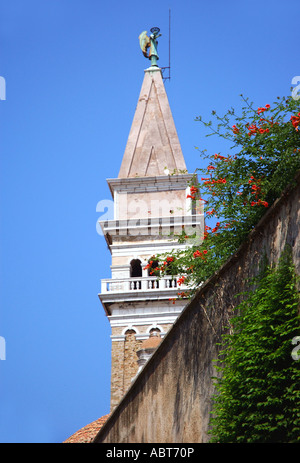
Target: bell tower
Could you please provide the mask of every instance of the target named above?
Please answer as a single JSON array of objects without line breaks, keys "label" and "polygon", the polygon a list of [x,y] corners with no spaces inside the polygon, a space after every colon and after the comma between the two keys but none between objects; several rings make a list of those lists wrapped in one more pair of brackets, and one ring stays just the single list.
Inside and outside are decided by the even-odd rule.
[{"label": "bell tower", "polygon": [[[155,267],[155,255],[186,247],[178,242],[171,234],[180,234],[184,228],[189,233],[197,233],[200,242],[203,231],[203,209],[195,211],[189,197],[189,183],[194,175],[188,174],[164,85],[161,70],[157,65],[157,40],[155,60],[151,59],[151,66],[144,71],[144,78],[119,173],[118,178],[107,180],[114,203],[114,220],[99,221],[111,255],[111,279],[102,279],[99,297],[111,326],[112,355],[111,380],[111,412],[126,392],[141,367],[141,358],[145,356],[145,340],[155,337],[155,348],[166,334],[184,307],[186,300],[176,297],[183,286],[178,287],[177,278],[171,275],[157,279],[146,266]],[[141,47],[146,52],[147,48],[144,41]]]}]

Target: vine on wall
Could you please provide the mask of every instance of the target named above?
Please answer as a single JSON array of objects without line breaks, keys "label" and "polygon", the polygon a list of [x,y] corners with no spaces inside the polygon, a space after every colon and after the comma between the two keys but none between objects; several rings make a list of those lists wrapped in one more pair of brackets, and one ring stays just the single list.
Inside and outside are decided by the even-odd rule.
[{"label": "vine on wall", "polygon": [[238,315],[231,320],[231,334],[224,335],[217,365],[220,377],[215,379],[217,393],[214,398],[213,412],[211,422],[211,442],[260,443],[289,443],[300,442],[300,357],[293,355],[293,340],[299,339],[299,297],[297,285],[297,279],[289,248],[283,254],[276,268],[266,267],[257,279],[253,281],[254,289],[245,295],[245,299],[237,308]]}]

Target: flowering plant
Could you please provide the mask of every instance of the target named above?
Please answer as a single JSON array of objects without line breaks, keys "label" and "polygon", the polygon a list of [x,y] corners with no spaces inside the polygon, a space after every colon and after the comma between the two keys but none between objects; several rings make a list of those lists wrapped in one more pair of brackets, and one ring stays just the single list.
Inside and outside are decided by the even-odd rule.
[{"label": "flowering plant", "polygon": [[[218,116],[215,111],[211,112],[217,121],[215,128],[211,122],[204,122],[200,116],[196,119],[211,131],[210,135],[217,135],[231,142],[231,153],[224,156],[219,153],[209,155],[201,150],[202,160],[208,160],[208,166],[197,170],[190,186],[190,199],[203,203],[205,218],[205,228],[203,232],[203,240],[194,244],[184,230],[178,237],[179,242],[188,244],[187,249],[171,252],[172,260],[168,266],[168,272],[180,276],[178,281],[190,287],[191,293],[203,282],[219,269],[222,264],[235,252],[266,211],[281,194],[286,187],[293,182],[295,175],[300,168],[300,102],[289,98],[279,98],[271,105],[257,108],[241,95],[243,103],[241,115],[236,115],[235,110],[231,109],[222,117]],[[164,262],[167,256],[157,256]],[[202,173],[199,182],[197,171]]]}]

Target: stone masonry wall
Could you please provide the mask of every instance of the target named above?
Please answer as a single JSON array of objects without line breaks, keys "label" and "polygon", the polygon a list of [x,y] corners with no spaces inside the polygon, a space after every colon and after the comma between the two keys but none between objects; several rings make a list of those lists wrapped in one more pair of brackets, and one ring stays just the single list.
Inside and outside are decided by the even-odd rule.
[{"label": "stone masonry wall", "polygon": [[136,353],[140,346],[141,342],[136,340],[135,335],[135,331],[132,330],[128,330],[125,335],[126,335],[124,346],[124,391],[127,391],[131,384],[132,379],[136,375],[138,367],[137,362],[137,355]]},{"label": "stone masonry wall", "polygon": [[159,346],[96,437],[94,442],[129,443],[188,443],[208,441],[209,420],[212,407],[212,397],[214,390],[212,377],[216,374],[214,367],[214,361],[218,354],[218,345],[235,307],[240,301],[235,295],[247,289],[247,281],[258,273],[261,260],[266,256],[271,264],[276,264],[287,243],[291,248],[296,271],[300,274],[300,192],[298,175],[297,186],[284,193],[280,199],[268,210],[263,218],[249,236],[247,241],[225,265],[199,289],[196,295],[187,305]]},{"label": "stone masonry wall", "polygon": [[125,334],[125,341],[112,341],[112,354],[111,393],[111,411],[115,408],[130,386],[132,378],[134,378],[138,370],[137,357],[136,353],[142,341],[135,340],[135,331],[129,329]]},{"label": "stone masonry wall", "polygon": [[[136,333],[134,329],[128,329],[125,333],[125,340],[112,341],[111,374],[111,392],[110,411],[113,411],[131,385],[133,379],[136,375],[139,367],[138,362],[137,352],[142,344],[142,340],[136,339]],[[138,325],[139,332],[146,335],[149,325]],[[165,333],[173,326],[169,324],[161,324],[160,327]],[[112,334],[117,335],[121,334],[124,327],[117,328],[113,328]]]}]

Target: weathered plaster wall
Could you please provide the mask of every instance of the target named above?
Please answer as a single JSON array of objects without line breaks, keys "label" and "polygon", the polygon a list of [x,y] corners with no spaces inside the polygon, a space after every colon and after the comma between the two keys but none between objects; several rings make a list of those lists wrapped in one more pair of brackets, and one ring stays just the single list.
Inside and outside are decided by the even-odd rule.
[{"label": "weathered plaster wall", "polygon": [[300,274],[300,238],[299,234],[300,212],[300,192],[298,175],[298,186],[285,193],[267,212],[247,241],[239,250],[222,268],[219,272],[203,285],[192,300],[186,307],[149,361],[97,436],[94,442],[131,443],[140,443],[144,442],[157,443],[208,442],[209,415],[211,410],[211,398],[214,391],[212,377],[215,373],[213,360],[217,358],[217,345],[235,306],[240,302],[234,295],[246,289],[246,281],[258,273],[259,264],[265,254],[271,263],[277,262],[286,244],[291,246],[296,269]]}]

